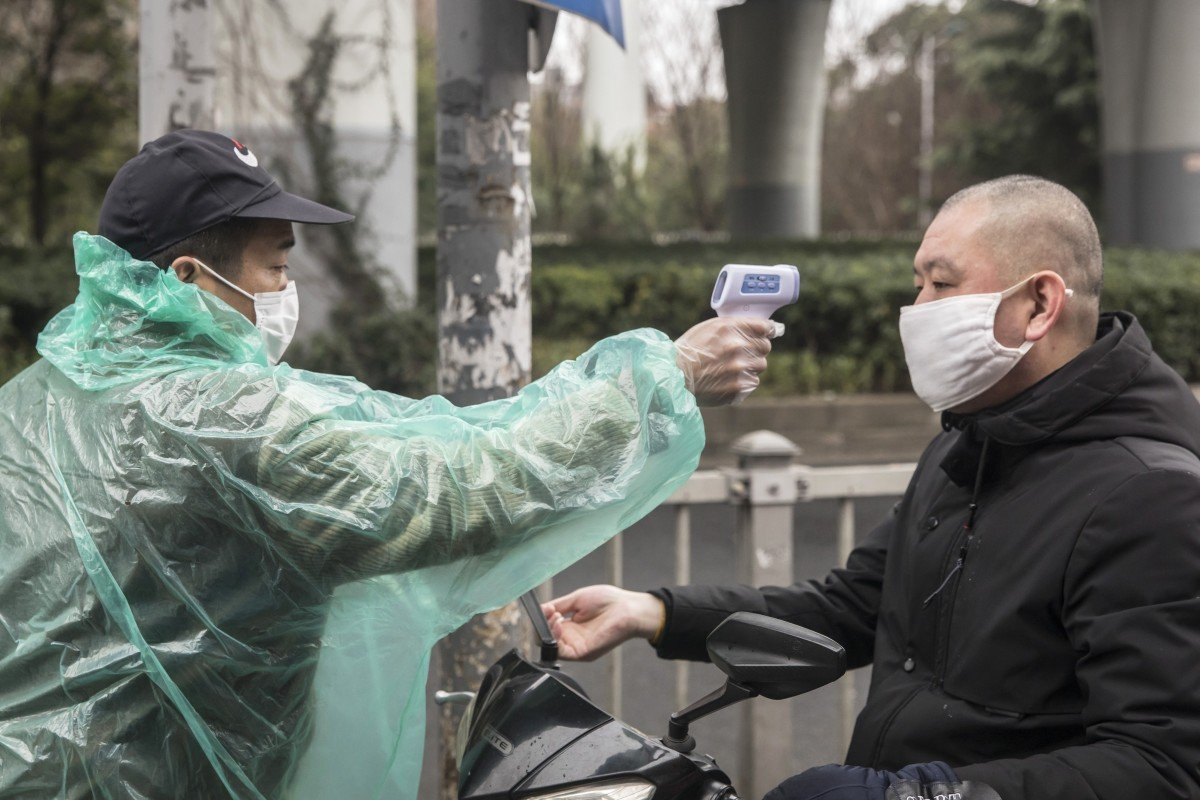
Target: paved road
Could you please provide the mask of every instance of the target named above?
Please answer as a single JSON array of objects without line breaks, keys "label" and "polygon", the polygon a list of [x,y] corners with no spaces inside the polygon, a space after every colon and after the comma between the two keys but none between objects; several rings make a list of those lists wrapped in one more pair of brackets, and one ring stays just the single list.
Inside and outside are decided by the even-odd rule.
[{"label": "paved road", "polygon": [[[658,660],[648,646],[637,641],[624,647],[625,721],[648,733],[664,733],[674,698],[674,664]],[[828,687],[788,702],[794,710],[794,752],[798,768],[842,760],[838,690]],[[670,583],[674,567],[673,517],[669,511],[658,510],[625,533],[625,585],[629,588],[650,588]],[[692,573],[697,584],[734,581],[734,507],[713,505],[693,509]],[[822,577],[836,560],[836,506],[831,500],[798,505],[794,519],[795,576],[799,579]],[[737,781],[739,773],[740,714],[736,705],[695,724],[692,729],[700,749],[715,756]],[[606,561],[602,551],[589,556],[554,578],[555,594],[606,580]],[[567,668],[603,707],[612,707],[604,660],[590,664],[571,664]],[[856,507],[856,525],[860,538],[890,509],[895,499],[860,500]],[[723,676],[712,665],[698,664],[689,666],[690,695],[694,699],[719,686]],[[865,697],[869,669],[855,673],[860,699]],[[427,769],[421,798],[434,798]]]}]

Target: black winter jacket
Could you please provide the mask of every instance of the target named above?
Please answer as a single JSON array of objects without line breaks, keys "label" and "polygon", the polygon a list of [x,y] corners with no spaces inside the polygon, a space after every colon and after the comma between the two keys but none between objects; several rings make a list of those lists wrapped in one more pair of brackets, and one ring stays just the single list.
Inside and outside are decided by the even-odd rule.
[{"label": "black winter jacket", "polygon": [[662,657],[705,659],[704,638],[726,614],[742,609],[768,614],[823,632],[846,646],[850,666],[874,665],[869,697],[855,727],[847,763],[893,770],[918,761],[945,760],[962,779],[988,783],[1006,800],[1200,798],[1200,418],[1200,407],[1184,382],[1154,354],[1143,330],[1130,314],[1102,316],[1097,342],[1067,365],[1005,405],[970,417],[943,416],[943,432],[925,449],[903,500],[851,555],[846,566],[824,579],[785,587],[681,587],[656,591],[668,606],[668,620],[657,648]]}]

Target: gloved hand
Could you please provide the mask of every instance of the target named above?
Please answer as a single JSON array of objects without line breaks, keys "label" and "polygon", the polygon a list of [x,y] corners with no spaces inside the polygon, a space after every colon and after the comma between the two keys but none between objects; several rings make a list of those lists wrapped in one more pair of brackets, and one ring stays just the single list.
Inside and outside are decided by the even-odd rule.
[{"label": "gloved hand", "polygon": [[810,769],[786,780],[764,796],[763,800],[885,800],[930,800],[953,797],[957,800],[1000,800],[999,795],[984,783],[960,781],[951,768],[942,761],[907,766],[895,772],[845,765],[832,764]]},{"label": "gloved hand", "polygon": [[783,325],[769,320],[746,317],[727,317],[707,320],[691,328],[675,342],[677,364],[684,374],[688,389],[694,394],[699,406],[738,403],[758,386],[760,373],[767,368],[766,356],[771,350],[770,339],[781,334]]},{"label": "gloved hand", "polygon": [[608,585],[595,585],[585,587],[542,604],[542,609],[559,644],[559,654],[562,659],[570,661],[590,661],[606,653],[624,642],[637,637],[650,639],[663,627],[666,611],[662,601],[648,593],[631,591]]}]

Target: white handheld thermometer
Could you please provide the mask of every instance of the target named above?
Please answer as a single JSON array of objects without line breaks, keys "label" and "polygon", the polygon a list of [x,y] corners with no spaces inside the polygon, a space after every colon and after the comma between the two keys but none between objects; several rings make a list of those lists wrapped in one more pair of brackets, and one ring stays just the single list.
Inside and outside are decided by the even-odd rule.
[{"label": "white handheld thermometer", "polygon": [[729,264],[723,268],[717,279],[710,305],[720,317],[745,316],[767,319],[780,308],[798,300],[800,282],[798,268],[792,265],[776,265],[772,266]]}]

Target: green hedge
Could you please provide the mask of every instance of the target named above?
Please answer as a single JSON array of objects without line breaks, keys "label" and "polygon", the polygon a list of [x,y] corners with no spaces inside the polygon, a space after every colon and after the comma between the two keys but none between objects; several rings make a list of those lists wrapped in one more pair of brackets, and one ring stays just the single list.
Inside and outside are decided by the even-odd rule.
[{"label": "green hedge", "polygon": [[[897,329],[897,309],[913,299],[911,261],[916,241],[822,241],[806,243],[720,244],[683,243],[664,246],[630,243],[589,246],[542,246],[535,249],[533,281],[535,373],[542,374],[561,360],[575,356],[605,335],[647,325],[676,336],[710,314],[709,297],[716,274],[723,263],[795,263],[801,268],[801,299],[777,316],[788,327],[771,358],[761,394],[908,390],[908,381]],[[385,319],[342,316],[336,329],[294,354],[297,365],[355,374],[377,387],[418,395],[432,390],[434,287],[435,256],[431,247],[419,251],[420,302],[415,312],[390,324]],[[1200,383],[1200,253],[1177,254],[1138,250],[1108,251],[1104,308],[1130,310],[1140,318],[1160,354],[1192,383]],[[55,311],[73,299],[76,285],[68,250],[34,253],[0,250],[0,382],[31,361],[36,334]]]},{"label": "green hedge", "polygon": [[[698,321],[713,315],[709,303],[715,277],[723,263],[793,263],[801,266],[801,299],[776,317],[788,326],[764,377],[762,394],[903,390],[908,386],[903,360],[891,357],[901,348],[894,320],[897,308],[912,298],[911,257],[917,242],[853,240],[710,245],[692,242],[658,246],[641,243],[618,243],[590,246],[542,246],[535,249],[532,288],[534,315],[534,373],[539,376],[564,358],[572,357],[600,338],[626,329],[650,326],[676,337]],[[424,248],[420,258],[420,283],[423,297],[429,297],[434,285],[434,251]]]},{"label": "green hedge", "polygon": [[[912,297],[910,249],[894,246],[855,251],[780,246],[776,248],[694,247],[664,249],[660,260],[623,261],[619,258],[585,267],[568,257],[557,262],[540,252],[533,279],[535,335],[555,342],[573,338],[592,340],[619,330],[647,325],[677,336],[699,320],[711,316],[710,297],[715,277],[723,263],[794,263],[801,266],[801,299],[775,316],[787,326],[765,379],[764,390],[786,393],[823,391],[891,391],[907,387],[904,365],[893,357],[900,347],[894,311]],[[575,292],[582,273],[606,288]]]},{"label": "green hedge", "polygon": [[37,358],[34,348],[37,334],[57,311],[72,302],[77,292],[78,284],[73,265],[73,256],[70,247],[50,248],[42,250],[0,247],[0,385]]},{"label": "green hedge", "polygon": [[[534,282],[535,371],[544,371],[575,349],[610,333],[646,324],[677,336],[697,320],[710,315],[709,296],[717,270],[724,263],[797,263],[801,272],[801,300],[776,315],[787,327],[764,376],[763,394],[833,392],[908,391],[909,385],[897,328],[898,308],[912,301],[912,259],[917,242],[831,243],[760,245],[681,245],[659,248],[541,248],[535,253]],[[1138,316],[1161,356],[1191,383],[1200,383],[1200,254],[1116,249],[1107,252],[1103,309],[1126,309]]]}]

